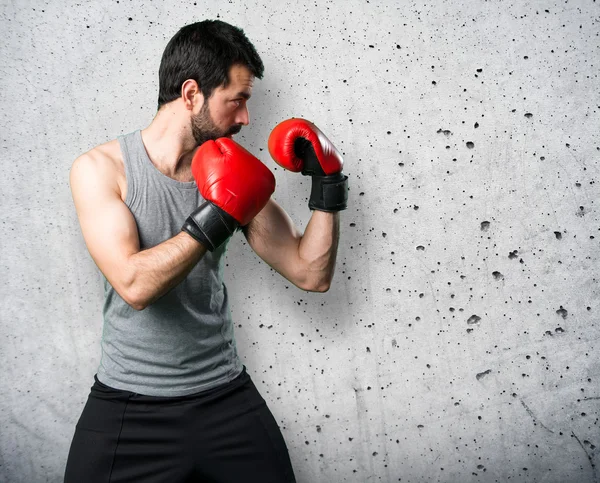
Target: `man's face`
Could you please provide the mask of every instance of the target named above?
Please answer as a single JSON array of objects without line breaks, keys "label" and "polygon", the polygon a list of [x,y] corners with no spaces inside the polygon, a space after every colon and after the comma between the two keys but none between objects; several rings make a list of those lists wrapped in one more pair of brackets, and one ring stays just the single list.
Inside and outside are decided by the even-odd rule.
[{"label": "man's face", "polygon": [[242,126],[249,124],[249,117],[246,103],[251,95],[254,77],[245,66],[235,65],[230,68],[229,77],[230,81],[227,87],[220,86],[214,89],[210,98],[204,102],[197,115],[193,115],[191,121],[192,133],[197,144],[200,145],[209,140],[213,140],[222,137],[229,137],[239,132]]}]

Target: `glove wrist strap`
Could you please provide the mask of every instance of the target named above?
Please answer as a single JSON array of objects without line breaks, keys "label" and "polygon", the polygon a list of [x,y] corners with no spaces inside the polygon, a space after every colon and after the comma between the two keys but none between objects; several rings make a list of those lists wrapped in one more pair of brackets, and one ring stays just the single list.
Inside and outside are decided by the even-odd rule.
[{"label": "glove wrist strap", "polygon": [[182,231],[184,231],[201,243],[211,252],[217,248],[229,238],[239,226],[239,222],[226,212],[211,202],[207,200],[193,212],[189,216],[182,227]]},{"label": "glove wrist strap", "polygon": [[312,187],[309,202],[309,209],[328,212],[337,212],[347,208],[348,186],[348,177],[341,172],[332,175],[324,176],[312,176]]}]

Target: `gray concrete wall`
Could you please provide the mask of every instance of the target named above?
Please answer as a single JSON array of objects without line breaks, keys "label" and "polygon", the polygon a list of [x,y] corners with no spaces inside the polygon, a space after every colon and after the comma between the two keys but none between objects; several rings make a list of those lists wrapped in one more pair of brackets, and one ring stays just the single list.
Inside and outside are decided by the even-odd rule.
[{"label": "gray concrete wall", "polygon": [[0,0],[0,158],[2,163],[0,261],[0,482],[60,482],[69,445],[99,361],[102,290],[100,276],[84,245],[70,195],[68,175],[72,160],[91,147],[148,124],[155,113],[158,65],[165,43],[183,24],[216,17],[243,27],[263,57],[267,75],[256,83],[250,106],[252,123],[238,140],[275,170],[278,186],[274,196],[302,229],[308,220],[308,180],[276,168],[265,147],[269,132],[279,121],[294,116],[312,119],[343,152],[350,181],[349,209],[342,214],[342,231],[334,285],[327,294],[303,293],[268,268],[237,235],[227,256],[226,281],[231,294],[239,351],[283,430],[299,482],[600,482],[600,340],[598,281],[600,222],[600,6],[596,0],[424,2],[302,0],[293,4],[254,0],[225,2],[113,0],[97,2]]}]

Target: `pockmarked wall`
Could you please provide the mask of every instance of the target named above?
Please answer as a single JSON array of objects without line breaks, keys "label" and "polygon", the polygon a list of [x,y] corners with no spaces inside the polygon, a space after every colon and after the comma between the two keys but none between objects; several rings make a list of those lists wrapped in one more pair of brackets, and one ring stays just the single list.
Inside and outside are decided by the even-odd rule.
[{"label": "pockmarked wall", "polygon": [[245,365],[281,426],[299,482],[600,482],[600,351],[599,254],[600,228],[600,5],[596,0],[425,2],[375,1],[232,1],[228,2],[112,0],[89,2],[0,1],[0,198],[1,202],[0,269],[0,482],[60,482],[71,439],[99,363],[103,296],[100,275],[84,245],[67,181],[72,160],[92,147],[149,124],[155,114],[159,59],[169,38],[184,24],[215,17],[242,27],[265,61],[265,79],[256,82],[250,104],[251,123],[236,139],[273,169],[278,184],[274,197],[302,230],[308,221],[310,180],[277,167],[266,150],[269,131],[284,118],[305,117],[320,127],[343,154],[350,185],[348,209],[341,214],[341,235],[334,282],[328,293],[301,292],[259,260],[239,232],[229,246],[226,274],[238,347]]}]

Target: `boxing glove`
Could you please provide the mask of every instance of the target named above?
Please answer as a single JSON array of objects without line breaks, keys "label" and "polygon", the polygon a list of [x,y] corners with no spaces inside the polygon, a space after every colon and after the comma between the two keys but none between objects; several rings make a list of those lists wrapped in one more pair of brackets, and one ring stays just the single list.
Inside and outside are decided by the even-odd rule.
[{"label": "boxing glove", "polygon": [[202,144],[193,157],[191,167],[193,176],[201,194],[206,201],[188,217],[182,229],[204,245],[211,251],[221,245],[236,229],[249,223],[264,207],[275,189],[275,179],[271,171],[258,159],[230,138],[220,138],[214,141],[210,140]]},{"label": "boxing glove", "polygon": [[343,160],[340,154],[326,136],[312,123],[304,119],[294,118],[282,122],[275,127],[269,136],[268,145],[269,152],[274,160],[285,169],[312,177],[312,187],[309,202],[309,209],[330,212],[335,212],[346,209],[347,205],[348,177],[342,173]]}]

